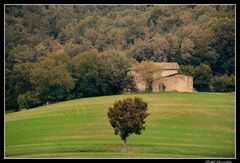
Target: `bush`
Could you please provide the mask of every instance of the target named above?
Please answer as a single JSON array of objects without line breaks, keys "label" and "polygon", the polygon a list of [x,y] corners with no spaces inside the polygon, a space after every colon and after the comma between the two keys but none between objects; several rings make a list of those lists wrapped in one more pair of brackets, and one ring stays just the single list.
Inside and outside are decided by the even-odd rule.
[{"label": "bush", "polygon": [[191,65],[181,66],[181,73],[188,75],[194,76],[193,77],[193,84],[194,88],[198,91],[205,92],[212,91],[211,84],[211,80],[213,76],[212,73],[211,67],[209,65],[205,64],[200,64],[200,65],[195,67]]},{"label": "bush", "polygon": [[214,77],[212,82],[213,88],[214,91],[219,92],[230,92],[235,91],[235,79],[234,75],[226,76],[228,75],[223,75],[221,76],[216,76]]},{"label": "bush", "polygon": [[24,109],[28,109],[39,105],[40,101],[38,99],[37,95],[33,92],[27,91],[29,92],[27,92],[24,94],[19,95],[18,98],[19,110]]},{"label": "bush", "polygon": [[140,135],[141,133],[145,128],[144,123],[145,125],[145,118],[149,115],[147,112],[147,106],[149,105],[140,98],[136,97],[134,99],[130,98],[128,98],[121,100],[115,102],[112,107],[109,108],[108,115],[109,121],[115,132],[115,135],[119,135],[124,142],[125,149],[126,148],[127,148],[126,140],[129,135],[133,133]]},{"label": "bush", "polygon": [[19,109],[20,110],[24,108],[25,108],[26,104],[24,103],[26,103],[25,96],[24,94],[20,94],[18,97],[18,101]]}]

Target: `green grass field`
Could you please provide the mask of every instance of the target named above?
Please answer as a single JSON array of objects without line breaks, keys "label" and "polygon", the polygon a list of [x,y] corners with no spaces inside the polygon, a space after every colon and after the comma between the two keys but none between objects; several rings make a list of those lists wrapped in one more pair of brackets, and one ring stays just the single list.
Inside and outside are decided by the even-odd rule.
[{"label": "green grass field", "polygon": [[[78,99],[59,103],[14,113],[5,114],[5,157],[8,158],[51,158],[56,158],[60,157],[69,158],[235,158],[235,94],[231,93],[152,93],[150,94],[129,94]],[[128,97],[135,97],[133,96],[141,97],[149,103],[149,115],[146,122],[146,130],[140,135],[131,135],[128,139],[128,153],[124,150],[122,141],[119,136],[115,136],[113,129],[107,119],[107,111],[114,101]]]}]

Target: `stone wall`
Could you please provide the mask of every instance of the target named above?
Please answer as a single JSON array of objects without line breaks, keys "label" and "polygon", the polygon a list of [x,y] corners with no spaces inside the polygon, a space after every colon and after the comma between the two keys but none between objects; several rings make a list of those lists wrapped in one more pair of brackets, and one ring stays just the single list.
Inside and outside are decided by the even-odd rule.
[{"label": "stone wall", "polygon": [[191,76],[187,76],[182,74],[178,74],[176,75],[167,77],[163,79],[163,85],[165,86],[165,90],[163,91],[168,92],[174,91],[179,92],[193,92],[193,78]]},{"label": "stone wall", "polygon": [[178,70],[162,70],[161,74],[162,76],[163,77],[171,75],[179,73],[178,72]]},{"label": "stone wall", "polygon": [[[163,69],[163,70],[156,73],[153,76],[154,79],[152,85],[152,92],[193,92],[193,79],[191,76],[187,76],[182,74],[178,74],[178,69]],[[141,72],[137,72],[133,69],[131,69],[128,73],[132,75],[133,75],[138,91],[142,92],[146,91],[147,84],[145,82],[140,75]]]}]

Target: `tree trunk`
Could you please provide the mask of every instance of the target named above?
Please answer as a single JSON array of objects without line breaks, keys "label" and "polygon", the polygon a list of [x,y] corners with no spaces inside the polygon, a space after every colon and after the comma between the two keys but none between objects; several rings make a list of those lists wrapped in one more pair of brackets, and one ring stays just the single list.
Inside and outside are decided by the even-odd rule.
[{"label": "tree trunk", "polygon": [[122,141],[124,141],[124,147],[126,150],[127,151],[128,151],[127,144],[127,140],[126,139]]}]

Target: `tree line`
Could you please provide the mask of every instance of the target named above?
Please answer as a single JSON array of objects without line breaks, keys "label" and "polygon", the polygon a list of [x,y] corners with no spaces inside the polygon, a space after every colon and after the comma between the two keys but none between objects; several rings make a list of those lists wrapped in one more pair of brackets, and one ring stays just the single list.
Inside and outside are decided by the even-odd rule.
[{"label": "tree line", "polygon": [[119,94],[126,88],[134,88],[134,83],[131,77],[127,75],[127,70],[135,61],[123,53],[117,51],[105,52],[101,55],[96,49],[92,49],[79,54],[72,58],[65,54],[60,52],[50,53],[48,55],[40,58],[38,62],[18,64],[14,66],[13,73],[15,80],[11,82],[16,82],[15,89],[19,94],[17,97],[17,101],[18,109],[25,108],[30,108],[46,104],[47,103],[52,103],[76,98],[85,97]]},{"label": "tree line", "polygon": [[194,76],[194,88],[198,91],[207,91],[226,92],[235,90],[235,9],[233,5],[185,5],[181,6],[171,5],[167,6],[155,5],[35,5],[5,5],[5,104],[7,110],[13,109],[17,110],[22,107],[30,108],[41,105],[47,102],[54,102],[74,98],[104,95],[117,94],[128,88],[132,88],[134,84],[126,72],[134,63],[144,61],[152,61],[159,62],[163,61],[176,62],[180,64],[182,73]]}]

